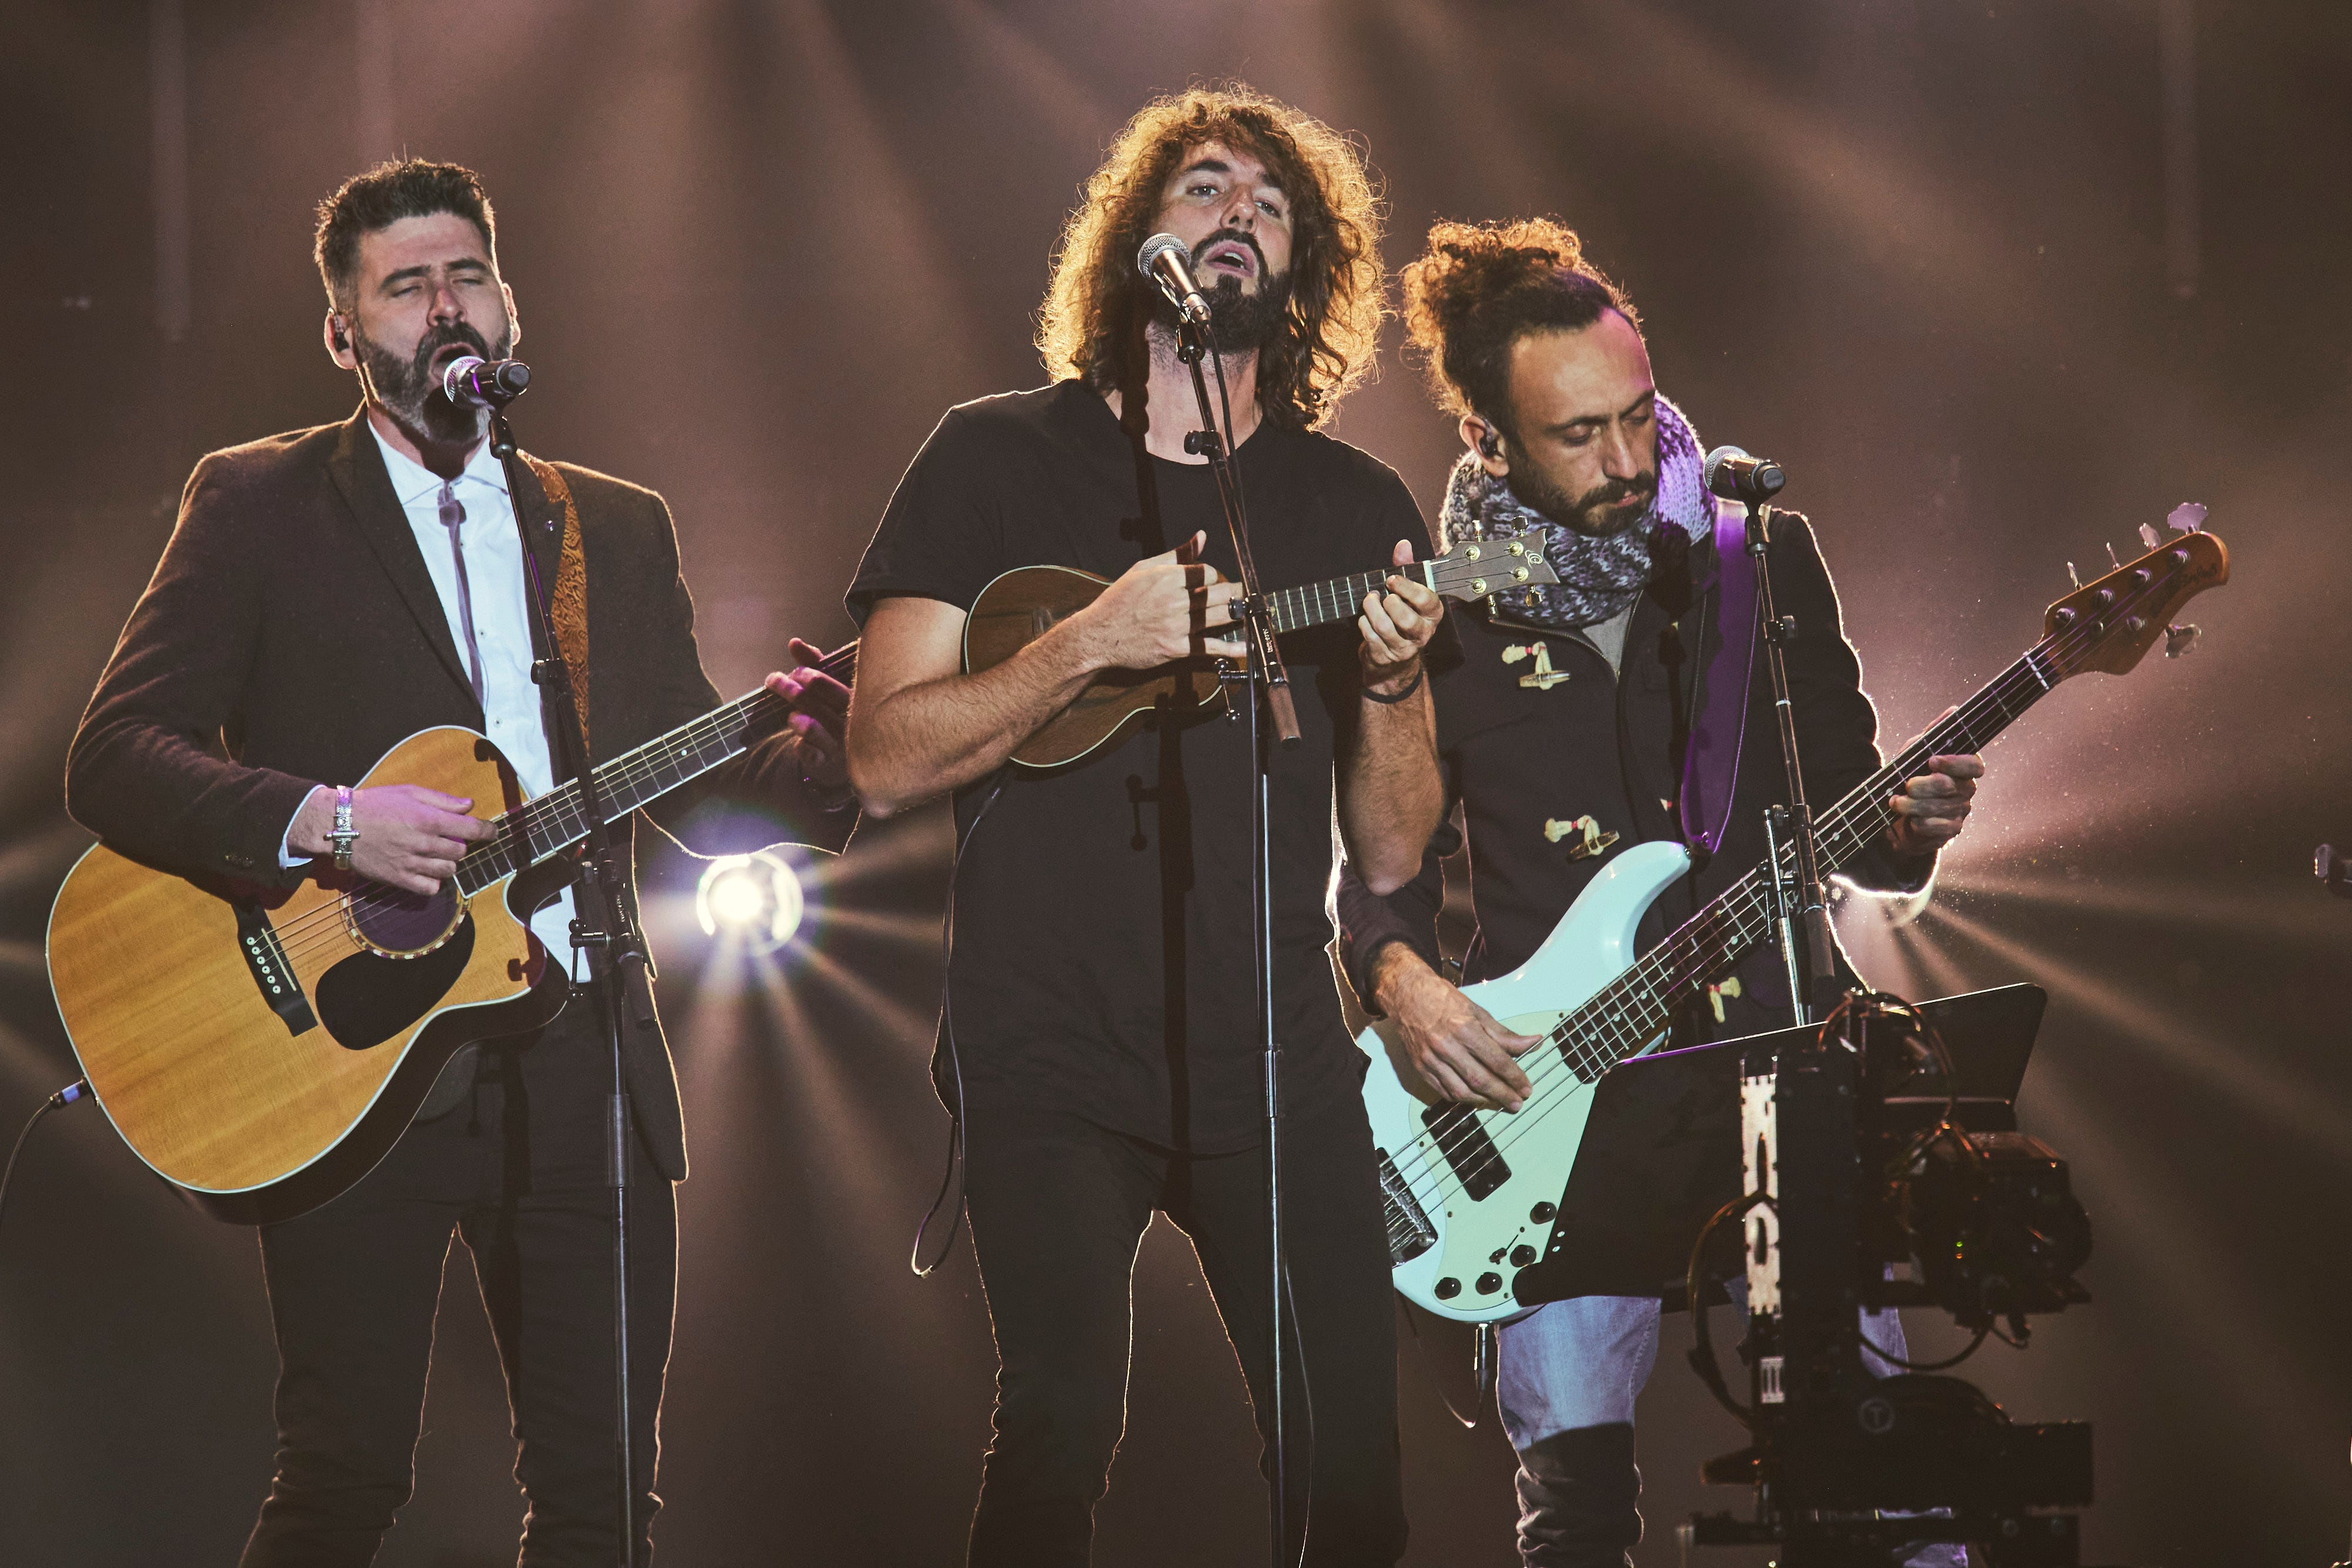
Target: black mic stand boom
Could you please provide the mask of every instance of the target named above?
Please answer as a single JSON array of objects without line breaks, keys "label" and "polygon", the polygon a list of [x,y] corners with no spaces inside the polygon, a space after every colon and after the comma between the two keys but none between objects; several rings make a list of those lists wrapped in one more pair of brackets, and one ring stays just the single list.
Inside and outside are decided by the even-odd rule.
[{"label": "black mic stand boom", "polygon": [[[620,1568],[635,1568],[635,1541],[629,1308],[627,1196],[630,1145],[634,1138],[624,1061],[624,1004],[642,1028],[655,1021],[646,946],[625,893],[625,874],[599,797],[568,668],[554,637],[549,598],[522,507],[524,465],[501,405],[488,405],[491,451],[501,462],[520,543],[533,649],[532,679],[540,685],[556,779],[576,783],[584,826],[584,856],[573,885],[589,891],[588,902],[575,904],[572,946],[588,951],[611,1052],[612,1090],[608,1103],[606,1151],[614,1214],[614,1398]],[[551,515],[543,525],[551,533],[561,526]]]},{"label": "black mic stand boom", "polygon": [[[1242,596],[1234,605],[1245,630],[1250,656],[1245,670],[1221,662],[1219,681],[1251,688],[1240,708],[1246,712],[1254,778],[1252,801],[1254,953],[1264,1066],[1270,1279],[1268,1400],[1274,1460],[1270,1506],[1271,1561],[1275,1568],[1286,1568],[1287,1459],[1284,1336],[1286,1264],[1282,1201],[1279,1048],[1275,1033],[1268,753],[1261,730],[1259,691],[1279,743],[1293,746],[1300,737],[1294,699],[1255,566],[1243,494],[1212,404],[1201,360],[1215,351],[1203,326],[1180,311],[1177,354],[1192,373],[1201,427],[1185,437],[1186,451],[1207,458],[1234,548]],[[1220,357],[1217,371],[1221,400],[1225,385]],[[1229,434],[1233,425],[1228,403],[1223,428]]]}]

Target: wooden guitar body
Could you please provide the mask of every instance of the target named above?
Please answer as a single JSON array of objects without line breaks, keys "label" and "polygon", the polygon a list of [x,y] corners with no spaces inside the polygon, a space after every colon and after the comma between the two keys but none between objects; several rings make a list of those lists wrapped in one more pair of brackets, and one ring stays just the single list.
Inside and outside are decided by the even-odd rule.
[{"label": "wooden guitar body", "polygon": [[[1165,701],[1183,710],[1206,704],[1220,693],[1213,659],[1168,664],[1147,671],[1115,669],[1099,672],[1076,699],[1030,736],[1012,755],[1015,763],[1041,768],[1061,766],[1087,756],[1117,737],[1129,723]],[[1073,568],[1033,565],[1005,572],[991,581],[972,605],[964,628],[964,668],[973,674],[1006,661],[1061,621],[1087,606],[1108,586],[1108,580]]]},{"label": "wooden guitar body", "polygon": [[[100,844],[78,862],[57,897],[48,931],[50,973],[59,1011],[86,1078],[121,1134],[152,1167],[216,1217],[247,1224],[287,1218],[333,1197],[379,1162],[404,1129],[450,1055],[468,1041],[530,1030],[560,1011],[569,983],[528,931],[528,913],[562,885],[560,862],[506,878],[466,899],[450,883],[430,900],[331,872],[290,889],[182,876],[152,868]],[[474,813],[487,820],[522,803],[514,772],[488,739],[449,727],[417,733],[385,754],[362,784],[416,783],[474,800]]]},{"label": "wooden guitar body", "polygon": [[[1559,580],[1535,539],[1510,533],[1448,548],[1446,553],[1402,568],[1386,564],[1347,577],[1267,592],[1262,598],[1275,634],[1353,621],[1363,600],[1396,575],[1415,579],[1444,599],[1473,600]],[[1054,768],[1079,760],[1113,740],[1132,720],[1162,706],[1182,714],[1220,695],[1219,664],[1244,667],[1246,659],[1203,656],[1139,670],[1098,671],[1076,697],[1013,751],[1013,761],[1034,768]],[[1045,564],[1004,571],[983,589],[968,612],[964,629],[963,668],[968,674],[1002,664],[1064,620],[1092,603],[1108,585],[1107,580],[1076,569]]]}]

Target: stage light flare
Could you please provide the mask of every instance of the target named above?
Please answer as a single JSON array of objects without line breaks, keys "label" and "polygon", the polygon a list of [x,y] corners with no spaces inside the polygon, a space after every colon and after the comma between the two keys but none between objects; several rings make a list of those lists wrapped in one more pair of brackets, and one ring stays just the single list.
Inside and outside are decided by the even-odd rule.
[{"label": "stage light flare", "polygon": [[784,860],[765,849],[750,854],[724,856],[711,861],[701,873],[695,896],[696,916],[704,935],[717,937],[722,930],[753,952],[771,953],[789,942],[799,928],[805,912],[805,895],[799,877]]}]

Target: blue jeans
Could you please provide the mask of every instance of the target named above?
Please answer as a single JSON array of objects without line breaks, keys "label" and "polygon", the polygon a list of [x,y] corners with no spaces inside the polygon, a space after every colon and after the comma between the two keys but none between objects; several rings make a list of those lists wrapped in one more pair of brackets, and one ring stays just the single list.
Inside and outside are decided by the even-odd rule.
[{"label": "blue jeans", "polygon": [[[1520,1544],[1527,1568],[1576,1568],[1624,1563],[1626,1551],[1641,1538],[1638,1470],[1633,1468],[1631,1437],[1635,1403],[1654,1365],[1660,1335],[1661,1304],[1655,1297],[1584,1296],[1548,1303],[1500,1328],[1497,1402],[1505,1429],[1519,1457]],[[1876,1376],[1900,1371],[1876,1353],[1908,1358],[1899,1314],[1892,1311],[1861,1313],[1864,1364]],[[1908,1568],[1965,1568],[1966,1553],[1956,1545],[1927,1543],[1907,1557]],[[1745,1306],[1745,1280],[1729,1283],[1738,1305]]]}]

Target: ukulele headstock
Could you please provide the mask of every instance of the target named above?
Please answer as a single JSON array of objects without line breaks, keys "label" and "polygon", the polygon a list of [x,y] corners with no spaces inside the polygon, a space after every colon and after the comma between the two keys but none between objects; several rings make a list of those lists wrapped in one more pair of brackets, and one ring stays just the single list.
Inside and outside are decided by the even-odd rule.
[{"label": "ukulele headstock", "polygon": [[1444,552],[1426,561],[1428,586],[1448,599],[1470,600],[1559,581],[1543,553],[1541,538],[1531,530],[1462,541],[1449,541]]},{"label": "ukulele headstock", "polygon": [[2172,618],[2193,597],[2229,580],[2228,550],[2215,535],[2190,530],[2158,545],[2139,558],[2077,589],[2047,608],[2042,653],[2053,680],[2090,671],[2121,674],[2132,669],[2160,637],[2166,641],[2168,654],[2179,655],[2194,639],[2195,628],[2173,626]]}]

